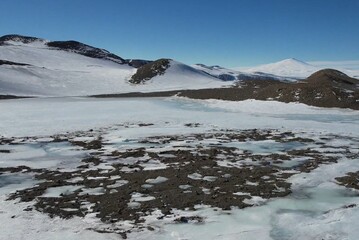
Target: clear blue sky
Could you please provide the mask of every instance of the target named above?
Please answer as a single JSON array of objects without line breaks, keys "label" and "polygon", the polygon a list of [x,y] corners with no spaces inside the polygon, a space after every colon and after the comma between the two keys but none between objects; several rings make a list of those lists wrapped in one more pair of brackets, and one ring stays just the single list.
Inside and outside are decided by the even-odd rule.
[{"label": "clear blue sky", "polygon": [[109,50],[125,58],[156,59],[162,57],[170,57],[189,64],[195,63],[216,64],[229,67],[238,66],[247,66],[271,62],[293,57],[307,61],[314,60],[359,60],[359,0],[209,0],[58,0],[1,0],[0,9],[0,35],[15,33],[40,37],[52,40],[76,40]]}]

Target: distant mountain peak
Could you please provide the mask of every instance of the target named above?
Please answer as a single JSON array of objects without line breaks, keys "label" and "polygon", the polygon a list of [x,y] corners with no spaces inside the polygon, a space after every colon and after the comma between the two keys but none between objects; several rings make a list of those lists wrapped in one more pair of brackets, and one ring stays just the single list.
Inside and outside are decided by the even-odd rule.
[{"label": "distant mountain peak", "polygon": [[292,77],[301,78],[303,79],[307,77],[316,71],[320,69],[303,61],[295,58],[288,58],[290,59],[285,59],[278,62],[262,65],[248,69],[248,71],[253,72],[259,72],[272,74],[285,77]]},{"label": "distant mountain peak", "polygon": [[309,66],[311,65],[306,62],[301,60],[300,60],[296,58],[287,58],[289,59],[285,59],[278,62],[272,64],[283,64],[298,65],[305,65]]}]

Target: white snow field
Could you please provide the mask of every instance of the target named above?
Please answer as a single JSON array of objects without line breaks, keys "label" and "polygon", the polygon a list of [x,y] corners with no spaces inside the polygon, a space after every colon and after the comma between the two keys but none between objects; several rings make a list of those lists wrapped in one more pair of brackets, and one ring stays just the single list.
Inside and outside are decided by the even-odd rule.
[{"label": "white snow field", "polygon": [[[212,100],[191,100],[184,98],[129,98],[111,99],[73,98],[67,97],[8,100],[0,101],[0,137],[11,138],[20,143],[27,142],[27,145],[0,145],[0,150],[9,149],[10,153],[0,152],[0,167],[29,166],[35,168],[58,169],[64,172],[71,172],[74,167],[80,165],[80,160],[87,152],[71,145],[51,141],[53,135],[91,129],[95,132],[102,132],[107,144],[116,144],[125,149],[132,140],[145,137],[200,133],[223,129],[274,129],[281,132],[290,131],[300,136],[319,140],[325,143],[326,149],[317,149],[338,157],[339,161],[323,164],[309,173],[298,173],[286,180],[292,184],[292,194],[285,197],[266,200],[256,197],[246,200],[256,206],[241,209],[223,210],[211,208],[207,206],[198,206],[195,214],[204,218],[204,223],[175,224],[171,219],[158,220],[155,212],[145,219],[152,226],[154,230],[133,231],[127,234],[128,239],[144,239],[148,240],[167,239],[181,240],[186,239],[257,239],[273,240],[292,239],[318,239],[331,240],[336,239],[357,240],[359,235],[357,224],[359,217],[359,192],[337,185],[335,179],[349,172],[359,171],[359,158],[347,158],[343,151],[352,154],[359,154],[359,112],[347,109],[328,109],[312,107],[300,104],[250,100],[239,102],[232,102]],[[20,202],[16,200],[5,200],[9,193],[36,185],[40,182],[30,174],[19,172],[0,174],[0,239],[26,239],[30,240],[55,239],[121,239],[121,235],[106,232],[100,233],[91,229],[111,229],[93,214],[67,219],[52,217],[37,211],[23,211],[34,202]],[[258,152],[262,154],[266,151],[280,151],[280,146],[273,141],[264,141],[257,145],[253,145],[249,142],[237,144],[236,147]],[[57,197],[61,194],[71,194],[81,186],[71,186],[57,187],[46,190],[45,196]],[[143,201],[152,201],[153,197],[133,193],[131,206],[135,207]],[[164,177],[147,179],[147,185],[162,184],[168,180]],[[85,189],[85,194],[102,194],[102,188]],[[102,163],[91,168],[105,171],[110,167]],[[182,216],[193,216],[193,212],[173,210]],[[122,179],[115,183],[118,187],[129,183]],[[201,176],[199,180],[215,181],[215,178]],[[132,229],[131,222],[125,222],[120,226]],[[167,167],[160,166],[154,162],[143,162],[148,166]],[[139,128],[134,124],[149,123],[154,124]],[[81,176],[67,181],[73,183],[81,181]],[[197,127],[185,127],[186,123],[198,123]],[[76,138],[84,141],[93,139],[87,136]],[[315,149],[317,145],[308,142],[308,147]],[[215,138],[206,143],[219,143]],[[192,187],[187,185],[180,185],[185,190]],[[171,150],[173,145],[163,146]],[[106,145],[106,150],[114,145]],[[244,193],[237,192],[238,197]]]},{"label": "white snow field", "polygon": [[209,88],[218,87],[233,84],[229,82],[224,82],[186,65],[175,61],[171,61],[170,67],[163,76],[157,76],[145,84],[138,85],[130,84],[128,81],[137,69],[125,64],[119,64],[109,60],[93,58],[84,56],[77,53],[52,48],[47,46],[45,40],[29,43],[25,43],[10,41],[5,45],[0,46],[0,60],[4,60],[18,63],[29,64],[28,66],[10,65],[0,65],[0,94],[4,94],[28,96],[84,96],[98,94],[109,94],[113,93],[162,91],[167,90],[190,89]]}]

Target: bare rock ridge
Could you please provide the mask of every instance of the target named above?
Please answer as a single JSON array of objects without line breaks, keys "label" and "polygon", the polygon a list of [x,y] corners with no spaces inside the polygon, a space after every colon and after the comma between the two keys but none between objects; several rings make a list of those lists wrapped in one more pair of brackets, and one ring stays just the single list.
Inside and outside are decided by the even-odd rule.
[{"label": "bare rock ridge", "polygon": [[76,41],[52,41],[54,42],[49,42],[48,41],[47,46],[56,48],[68,51],[72,51],[85,56],[95,58],[106,59],[120,64],[124,64],[128,62],[124,59],[103,49],[93,47]]},{"label": "bare rock ridge", "polygon": [[10,35],[5,35],[1,37],[0,38],[0,45],[5,45],[7,41],[21,42],[22,43],[26,44],[31,43],[36,41],[45,42],[45,40],[43,39],[34,37],[12,34]]},{"label": "bare rock ridge", "polygon": [[153,62],[148,63],[138,68],[137,72],[133,75],[129,81],[134,84],[139,84],[149,80],[156,76],[163,75],[170,65],[170,59],[160,59]]}]

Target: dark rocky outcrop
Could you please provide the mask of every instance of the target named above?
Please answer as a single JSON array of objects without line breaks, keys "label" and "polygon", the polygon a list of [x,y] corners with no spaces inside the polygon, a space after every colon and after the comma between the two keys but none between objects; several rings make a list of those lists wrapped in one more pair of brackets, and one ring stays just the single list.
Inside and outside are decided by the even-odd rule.
[{"label": "dark rocky outcrop", "polygon": [[151,62],[142,66],[143,67],[138,68],[137,72],[133,75],[129,81],[130,83],[137,84],[144,83],[144,82],[149,80],[156,76],[163,75],[170,65],[170,59],[160,59],[153,62]]},{"label": "dark rocky outcrop", "polygon": [[13,62],[4,60],[0,60],[0,65],[10,65],[25,66],[29,66],[29,64],[21,63]]},{"label": "dark rocky outcrop", "polygon": [[129,64],[127,65],[129,65],[135,68],[139,68],[149,63],[154,62],[149,60],[133,59],[129,59],[125,61]]},{"label": "dark rocky outcrop", "polygon": [[221,74],[216,77],[224,81],[232,81],[236,80],[236,77],[232,75],[228,74]]},{"label": "dark rocky outcrop", "polygon": [[0,100],[12,99],[25,98],[31,98],[29,97],[21,96],[7,95],[0,95]]}]

